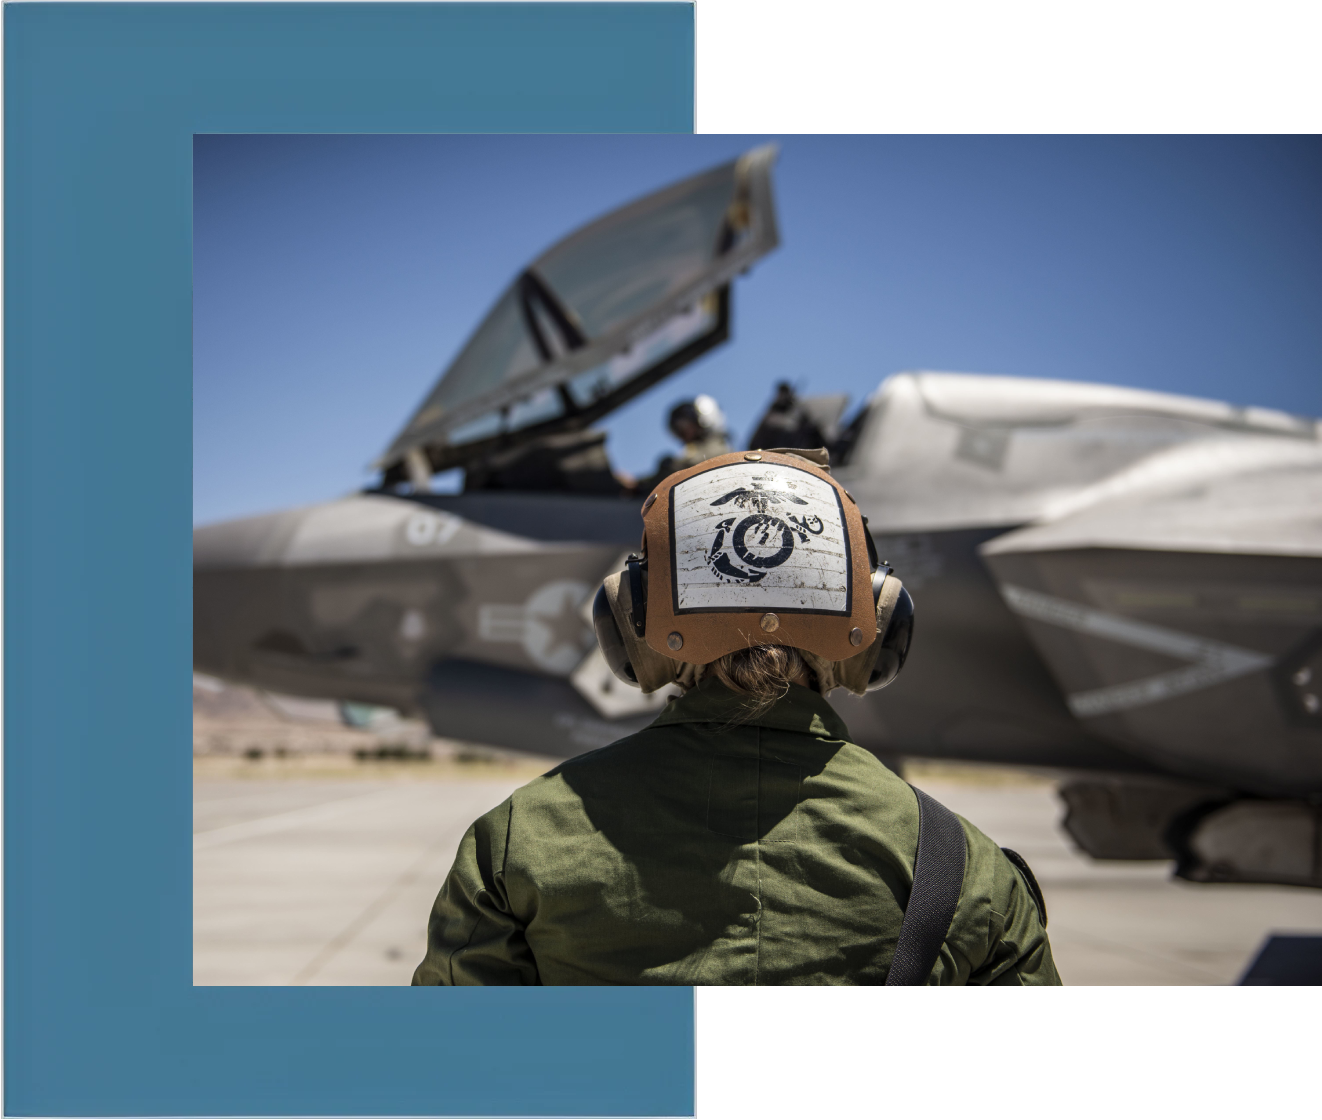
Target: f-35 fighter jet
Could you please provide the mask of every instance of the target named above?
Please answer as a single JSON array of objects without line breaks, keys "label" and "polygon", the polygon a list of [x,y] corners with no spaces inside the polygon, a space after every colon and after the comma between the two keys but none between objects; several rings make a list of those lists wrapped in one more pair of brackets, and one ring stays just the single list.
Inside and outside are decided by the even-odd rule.
[{"label": "f-35 fighter jet", "polygon": [[[1189,879],[1322,885],[1322,427],[1312,418],[1104,385],[913,371],[888,378],[846,425],[843,397],[776,402],[763,427],[798,407],[831,444],[834,471],[868,513],[876,545],[918,601],[916,639],[906,672],[891,689],[862,698],[833,696],[857,741],[885,757],[917,756],[1034,766],[1061,774],[1068,831],[1097,858],[1177,859],[1177,873]],[[536,259],[507,290],[381,458],[375,490],[311,507],[195,530],[195,668],[273,691],[387,706],[424,715],[438,734],[567,757],[606,744],[646,724],[667,698],[630,691],[609,673],[584,610],[603,576],[639,545],[642,499],[612,473],[595,421],[728,338],[734,280],[778,244],[768,148],[628,204],[569,236]],[[430,493],[434,472],[464,467],[464,493]]]}]

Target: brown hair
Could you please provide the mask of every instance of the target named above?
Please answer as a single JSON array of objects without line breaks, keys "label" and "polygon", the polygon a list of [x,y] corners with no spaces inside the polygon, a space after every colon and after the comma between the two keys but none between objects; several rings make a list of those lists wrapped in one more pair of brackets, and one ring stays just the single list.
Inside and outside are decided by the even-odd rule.
[{"label": "brown hair", "polygon": [[709,665],[709,671],[720,681],[734,692],[748,695],[744,718],[750,719],[762,714],[786,694],[790,685],[802,674],[810,673],[809,666],[798,649],[790,646],[754,646],[724,655]]}]

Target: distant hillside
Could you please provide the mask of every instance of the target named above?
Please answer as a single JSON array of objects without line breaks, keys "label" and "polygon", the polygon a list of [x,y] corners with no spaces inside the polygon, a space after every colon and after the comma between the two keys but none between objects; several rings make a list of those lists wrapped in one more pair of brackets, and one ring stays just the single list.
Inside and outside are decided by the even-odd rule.
[{"label": "distant hillside", "polygon": [[288,696],[265,692],[245,686],[235,685],[201,674],[195,674],[193,686],[193,714],[215,720],[279,719],[294,722],[342,724],[338,707],[334,701]]},{"label": "distant hillside", "polygon": [[347,726],[339,715],[338,705],[332,701],[285,696],[227,683],[201,674],[193,675],[193,754],[222,760],[226,758],[271,759],[318,755],[352,756],[362,760],[450,759],[548,767],[557,761],[532,754],[436,737],[422,720],[403,719],[388,709],[366,709],[372,716],[367,726]]},{"label": "distant hillside", "polygon": [[193,710],[194,716],[218,721],[233,720],[257,720],[276,718],[273,710],[253,689],[228,685],[210,678],[201,678],[195,675],[192,690]]},{"label": "distant hillside", "polygon": [[241,755],[255,757],[334,753],[376,756],[382,752],[410,757],[431,754],[431,731],[421,722],[387,718],[369,729],[344,726],[334,702],[277,695],[195,674],[193,688],[194,755]]}]

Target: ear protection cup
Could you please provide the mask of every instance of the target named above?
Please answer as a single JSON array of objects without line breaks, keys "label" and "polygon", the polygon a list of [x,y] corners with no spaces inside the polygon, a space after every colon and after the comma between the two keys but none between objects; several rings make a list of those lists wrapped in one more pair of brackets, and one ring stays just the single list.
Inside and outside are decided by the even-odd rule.
[{"label": "ear protection cup", "polygon": [[645,575],[646,560],[632,553],[626,560],[631,601],[631,611],[635,636],[641,639],[645,637],[647,607]]},{"label": "ear protection cup", "polygon": [[912,635],[914,608],[913,599],[888,565],[880,563],[872,575],[872,586],[876,612],[876,628],[874,641],[856,656],[843,661],[816,663],[814,668],[827,691],[835,687],[844,687],[858,696],[885,687],[897,677],[907,655]]},{"label": "ear protection cup", "polygon": [[914,622],[914,602],[907,590],[901,586],[884,633],[877,643],[879,649],[866,688],[869,693],[885,687],[894,681],[903,667],[911,644]]},{"label": "ear protection cup", "polygon": [[598,590],[593,602],[592,614],[593,624],[599,646],[608,665],[615,677],[636,687],[638,681],[608,599],[604,584]]},{"label": "ear protection cup", "polygon": [[[639,686],[639,675],[633,667],[631,651],[625,642],[604,584],[596,589],[596,597],[592,602],[592,627],[596,632],[596,642],[602,649],[602,655],[616,677],[628,685]],[[622,575],[620,592],[629,591],[629,615],[632,620],[633,637],[645,637],[648,617],[648,596],[642,577],[642,561],[632,554]]]},{"label": "ear protection cup", "polygon": [[613,674],[625,683],[649,693],[673,683],[681,667],[679,663],[656,653],[638,633],[643,628],[635,623],[643,611],[635,607],[635,588],[645,603],[646,589],[646,569],[638,566],[636,586],[629,569],[607,575],[593,602],[593,626],[603,655]]},{"label": "ear protection cup", "polygon": [[863,517],[871,566],[873,597],[878,609],[878,629],[880,636],[875,643],[879,648],[865,688],[867,692],[879,690],[894,681],[903,667],[912,638],[914,618],[914,602],[909,592],[900,585],[888,619],[883,619],[883,595],[888,579],[893,580],[893,569],[878,560],[875,544],[868,526],[868,519]]},{"label": "ear protection cup", "polygon": [[888,566],[877,565],[873,567],[871,582],[874,605],[880,608],[882,594],[885,582],[893,573],[893,569]]}]

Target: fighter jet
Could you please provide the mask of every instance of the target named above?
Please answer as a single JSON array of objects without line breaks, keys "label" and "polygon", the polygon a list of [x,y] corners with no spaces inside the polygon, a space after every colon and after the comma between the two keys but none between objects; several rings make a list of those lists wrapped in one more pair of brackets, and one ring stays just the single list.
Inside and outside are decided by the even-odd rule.
[{"label": "fighter jet", "polygon": [[[890,689],[862,698],[833,696],[857,741],[887,760],[921,757],[1034,766],[1060,775],[1068,829],[1082,849],[1101,859],[1172,859],[1185,879],[1322,885],[1322,426],[1312,418],[1112,386],[939,372],[904,372],[888,378],[845,424],[845,397],[793,399],[782,385],[758,431],[812,430],[832,448],[832,469],[868,512],[875,544],[918,601],[915,644],[905,673]],[[586,608],[600,580],[639,544],[643,498],[613,474],[596,421],[729,338],[734,282],[778,243],[771,175],[775,150],[765,147],[616,210],[550,247],[514,280],[380,459],[374,489],[317,506],[197,528],[194,535],[195,669],[272,691],[390,707],[425,716],[437,734],[569,758],[642,728],[668,698],[631,691],[613,677],[596,647]],[[431,493],[434,473],[462,466],[463,493]]]}]

